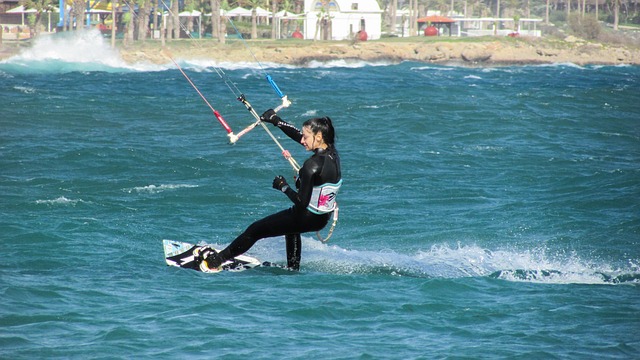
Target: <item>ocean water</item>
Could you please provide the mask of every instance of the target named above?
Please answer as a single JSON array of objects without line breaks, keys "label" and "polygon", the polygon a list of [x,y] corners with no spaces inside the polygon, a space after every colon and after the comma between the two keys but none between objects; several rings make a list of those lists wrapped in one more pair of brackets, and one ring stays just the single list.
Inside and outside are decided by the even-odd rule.
[{"label": "ocean water", "polygon": [[[640,67],[557,64],[542,66],[466,67],[445,64],[336,62],[297,67],[274,64],[263,58],[259,67],[247,51],[247,63],[233,64],[175,59],[236,133],[254,120],[219,76],[233,82],[260,113],[280,101],[263,76],[268,72],[294,103],[280,115],[297,126],[309,117],[330,115],[336,127],[345,181],[339,197],[340,218],[332,239],[324,245],[311,234],[304,234],[301,272],[269,268],[211,275],[164,265],[162,238],[225,246],[251,222],[290,205],[286,197],[270,188],[274,175],[294,175],[275,144],[259,126],[232,145],[204,102],[173,64],[127,64],[95,33],[76,37],[44,38],[18,56],[0,62],[0,299],[0,358],[271,359],[275,358],[382,359],[639,359],[640,347]],[[286,263],[283,238],[260,240],[249,254],[265,261]],[[274,132],[299,163],[308,156],[304,149]]]}]

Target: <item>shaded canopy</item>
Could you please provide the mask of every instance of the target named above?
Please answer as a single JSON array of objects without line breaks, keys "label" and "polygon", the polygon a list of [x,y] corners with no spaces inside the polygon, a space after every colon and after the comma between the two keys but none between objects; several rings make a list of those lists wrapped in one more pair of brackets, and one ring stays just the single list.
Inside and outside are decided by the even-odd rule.
[{"label": "shaded canopy", "polygon": [[272,12],[269,11],[260,7],[258,7],[257,6],[256,11],[257,16],[271,16]]},{"label": "shaded canopy", "polygon": [[423,23],[428,22],[435,24],[444,23],[452,23],[456,21],[452,19],[447,17],[436,15],[430,15],[432,16],[428,16],[417,19],[418,24],[419,23]]},{"label": "shaded canopy", "polygon": [[251,10],[240,7],[236,7],[236,8],[226,12],[225,13],[226,16],[251,16]]},{"label": "shaded canopy", "polygon": [[[37,13],[37,10],[33,8],[25,9],[24,5],[21,5],[17,7],[6,11],[6,13]],[[51,12],[49,11],[55,12],[59,12],[59,10],[57,7],[53,7],[52,10],[43,10],[43,12]]]},{"label": "shaded canopy", "polygon": [[182,17],[199,17],[201,16],[201,12],[196,10],[191,10],[193,11],[184,11],[179,13],[179,16]]},{"label": "shaded canopy", "polygon": [[[252,9],[245,9],[241,7],[237,7],[229,11],[225,12],[225,16],[231,16],[229,17],[238,16],[252,16]],[[260,7],[256,7],[256,15],[259,16],[271,16],[271,12]]]},{"label": "shaded canopy", "polygon": [[289,12],[285,10],[283,10],[276,13],[275,16],[281,19],[285,19],[289,20],[294,19],[303,19],[305,15],[303,14],[296,14],[292,12]]}]

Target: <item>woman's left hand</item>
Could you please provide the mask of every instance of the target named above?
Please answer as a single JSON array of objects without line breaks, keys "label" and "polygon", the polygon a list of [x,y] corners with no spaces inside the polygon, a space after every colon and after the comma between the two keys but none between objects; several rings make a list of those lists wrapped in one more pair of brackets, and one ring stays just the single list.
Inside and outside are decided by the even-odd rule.
[{"label": "woman's left hand", "polygon": [[278,176],[276,176],[273,181],[273,188],[279,190],[283,192],[285,192],[289,187],[284,177],[280,175]]}]

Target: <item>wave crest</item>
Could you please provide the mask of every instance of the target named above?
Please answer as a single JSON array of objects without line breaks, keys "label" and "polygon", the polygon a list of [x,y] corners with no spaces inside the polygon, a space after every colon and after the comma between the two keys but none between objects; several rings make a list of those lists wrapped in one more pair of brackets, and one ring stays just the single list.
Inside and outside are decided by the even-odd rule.
[{"label": "wave crest", "polygon": [[109,72],[126,71],[156,71],[165,69],[168,67],[149,64],[127,64],[121,57],[118,51],[112,48],[97,29],[90,30],[41,35],[35,39],[33,45],[17,55],[0,62],[0,70],[7,70],[11,72],[38,73],[63,73],[77,71],[105,71]]}]

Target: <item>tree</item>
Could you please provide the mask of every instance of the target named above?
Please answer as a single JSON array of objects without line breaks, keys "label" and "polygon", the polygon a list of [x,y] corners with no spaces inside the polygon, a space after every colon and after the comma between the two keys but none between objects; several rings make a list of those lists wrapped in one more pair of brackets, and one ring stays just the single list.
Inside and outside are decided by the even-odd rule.
[{"label": "tree", "polygon": [[164,48],[166,44],[166,33],[165,28],[168,31],[167,21],[165,15],[164,17],[163,11],[161,11],[161,15],[160,34],[161,46]]},{"label": "tree", "polygon": [[138,0],[139,6],[139,15],[137,16],[136,27],[138,30],[136,40],[145,40],[147,36],[148,22],[150,10],[151,0]]},{"label": "tree", "polygon": [[257,36],[257,8],[262,4],[262,0],[247,0],[247,4],[251,7],[252,13],[252,23],[251,38],[256,40]]},{"label": "tree", "polygon": [[130,42],[133,41],[133,22],[132,15],[131,11],[124,13],[122,18],[122,22],[124,25],[125,30],[125,34],[123,40],[123,44],[126,45]]},{"label": "tree", "polygon": [[170,20],[169,22],[171,30],[170,31],[168,27],[169,35],[169,39],[180,39],[180,35],[179,4],[179,0],[172,0],[171,3]]},{"label": "tree", "polygon": [[220,15],[220,2],[216,0],[210,0],[211,11],[212,17],[211,15],[212,29],[212,37],[217,38],[222,42],[224,41],[224,37],[220,37],[221,18]]},{"label": "tree", "polygon": [[398,0],[391,0],[390,3],[390,9],[389,7],[390,13],[389,15],[390,19],[390,32],[395,34],[396,32],[396,26],[397,12]]},{"label": "tree", "polygon": [[[155,31],[159,29],[158,25],[158,11],[159,13],[158,4],[158,0],[150,0],[150,13],[152,17],[151,29]],[[152,40],[154,37],[153,32],[152,34]]]},{"label": "tree", "polygon": [[[190,16],[186,16],[186,25],[182,25],[182,23],[180,23],[181,28],[187,33],[187,37],[191,38],[194,31],[194,17],[189,15]],[[195,5],[193,1],[186,0],[184,3],[183,11],[191,13],[195,10],[196,10],[196,3]],[[200,29],[198,31],[200,34]],[[181,21],[180,18],[179,21]]]},{"label": "tree", "polygon": [[276,0],[271,0],[271,5],[272,5],[271,9],[272,15],[272,24],[271,39],[276,39],[277,25],[276,17],[278,1]]},{"label": "tree", "polygon": [[116,19],[116,13],[117,3],[112,2],[111,0],[112,10],[112,14],[111,12],[112,17],[111,36],[111,48],[115,48],[116,28],[117,24]]},{"label": "tree", "polygon": [[617,31],[618,30],[619,22],[619,14],[620,4],[620,0],[611,0],[613,1],[614,13],[614,20],[613,29]]},{"label": "tree", "polygon": [[24,9],[32,9],[36,10],[35,17],[32,26],[32,31],[34,32],[34,36],[37,36],[41,27],[42,18],[42,14],[48,11],[53,11],[53,6],[49,0],[23,0],[19,3],[24,6]]},{"label": "tree", "polygon": [[83,0],[73,0],[72,7],[69,14],[74,16],[70,18],[75,20],[76,30],[84,30],[84,15],[86,7],[86,2]]},{"label": "tree", "polygon": [[173,10],[172,11],[172,6],[174,2],[178,2],[175,0],[170,3],[170,4],[168,8],[169,12],[169,14],[165,17],[163,13],[162,20],[163,24],[161,28],[164,30],[166,27],[166,31],[165,38],[169,40],[173,39],[174,25],[173,19],[172,15],[170,18],[170,15]]},{"label": "tree", "polygon": [[550,0],[546,0],[546,7],[545,20],[545,24],[548,25],[549,25],[549,16],[550,4]]},{"label": "tree", "polygon": [[[291,1],[287,0],[280,0],[281,4],[280,8],[286,12],[284,13],[291,12],[292,12],[293,4]],[[285,26],[284,33],[289,35],[290,31],[291,20],[287,19],[286,18],[283,22]]]},{"label": "tree", "polygon": [[252,8],[252,22],[251,20],[252,26],[251,35],[251,39],[257,39],[257,8]]},{"label": "tree", "polygon": [[409,25],[410,23],[409,31],[409,35],[412,36],[417,36],[418,34],[417,22],[418,14],[418,0],[409,0]]}]

